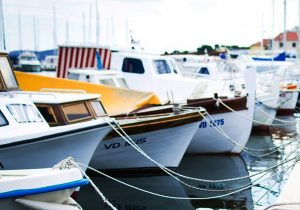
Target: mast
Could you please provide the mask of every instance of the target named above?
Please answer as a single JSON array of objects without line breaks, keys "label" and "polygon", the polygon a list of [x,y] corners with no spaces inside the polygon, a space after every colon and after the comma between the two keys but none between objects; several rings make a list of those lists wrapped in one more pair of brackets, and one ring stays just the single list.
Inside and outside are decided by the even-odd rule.
[{"label": "mast", "polygon": [[18,28],[19,42],[19,50],[23,51],[22,50],[22,36],[21,21],[21,16],[20,9],[18,9]]},{"label": "mast", "polygon": [[38,38],[37,29],[37,25],[36,20],[37,22],[35,15],[33,18],[33,30],[34,44],[34,50],[37,51],[38,51]]},{"label": "mast", "polygon": [[298,0],[298,25],[297,36],[298,40],[296,41],[298,41],[297,46],[298,44],[297,49],[297,54],[298,54],[297,58],[299,59],[300,55],[300,0]]},{"label": "mast", "polygon": [[69,44],[69,21],[67,17],[66,24],[66,42],[65,40],[66,44]]},{"label": "mast", "polygon": [[96,9],[95,7],[96,11],[96,44],[99,45],[100,36],[99,25],[99,17],[98,4],[98,0],[96,0]]},{"label": "mast", "polygon": [[56,7],[54,2],[53,5],[53,45],[55,50],[57,47],[57,41],[56,26]]},{"label": "mast", "polygon": [[88,42],[91,42],[92,36],[91,38],[92,34],[91,32],[92,28],[92,5],[90,2],[89,9],[89,21],[88,25],[89,23],[88,28]]},{"label": "mast", "polygon": [[275,8],[274,3],[275,5],[275,0],[272,0],[272,30],[271,34],[272,32],[271,38],[272,36],[271,43],[272,57],[273,59],[274,51],[274,30],[275,24],[274,26],[275,12]]},{"label": "mast", "polygon": [[83,29],[82,27],[83,35],[83,43],[86,43],[86,31],[85,18],[85,14],[83,10],[82,17],[82,25]]},{"label": "mast", "polygon": [[5,33],[5,27],[4,22],[3,7],[2,0],[0,0],[0,34],[1,32],[0,37],[0,49],[6,50],[6,46]]},{"label": "mast", "polygon": [[286,0],[284,0],[284,26],[283,41],[283,47],[285,54],[287,49],[286,44],[287,35],[286,32]]}]

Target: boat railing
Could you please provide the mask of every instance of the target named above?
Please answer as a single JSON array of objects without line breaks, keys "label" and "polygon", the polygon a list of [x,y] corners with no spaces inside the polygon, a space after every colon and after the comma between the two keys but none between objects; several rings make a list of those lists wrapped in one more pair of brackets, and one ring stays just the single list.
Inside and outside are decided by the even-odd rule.
[{"label": "boat railing", "polygon": [[0,94],[5,96],[12,97],[17,96],[15,95],[20,95],[29,96],[29,98],[33,98],[31,97],[36,96],[38,95],[41,96],[41,95],[46,96],[52,96],[53,98],[57,98],[57,96],[53,93],[39,92],[23,91],[25,92],[21,91],[11,91],[7,92],[1,92]]},{"label": "boat railing", "polygon": [[76,93],[87,94],[87,92],[85,90],[81,89],[67,89],[51,88],[43,88],[39,90],[42,92],[49,92],[64,93]]}]

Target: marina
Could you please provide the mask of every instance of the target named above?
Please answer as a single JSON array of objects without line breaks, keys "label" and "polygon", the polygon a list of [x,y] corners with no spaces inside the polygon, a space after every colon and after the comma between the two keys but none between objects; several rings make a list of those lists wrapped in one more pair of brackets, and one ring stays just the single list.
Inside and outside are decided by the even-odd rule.
[{"label": "marina", "polygon": [[[300,208],[299,178],[300,170],[300,59],[300,0],[269,0],[263,2],[230,0],[223,1],[169,0],[145,1],[131,0],[61,0],[28,0],[28,5],[19,0],[0,0],[0,210],[148,210],[161,209],[198,210],[202,209],[271,210],[295,210]],[[262,25],[259,33],[258,12],[262,13]],[[298,21],[294,21],[294,13],[299,15]],[[211,31],[214,27],[220,31]]]}]

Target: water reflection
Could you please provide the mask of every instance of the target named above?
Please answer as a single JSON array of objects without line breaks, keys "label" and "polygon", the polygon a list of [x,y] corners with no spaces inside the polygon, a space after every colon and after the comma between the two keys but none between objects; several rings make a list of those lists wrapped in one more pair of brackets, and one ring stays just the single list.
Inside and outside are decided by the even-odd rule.
[{"label": "water reflection", "polygon": [[[132,189],[115,182],[104,177],[91,176],[96,184],[109,200],[120,210],[140,210],[144,209],[151,210],[164,209],[192,210],[197,208],[230,209],[246,209],[246,207],[252,205],[251,189],[222,198],[206,200],[177,200],[162,198]],[[197,177],[205,179],[223,179],[248,175],[247,168],[242,158],[238,156],[220,156],[212,155],[208,156],[202,155],[188,155],[183,158],[182,162],[177,171],[188,176]],[[164,175],[155,175],[145,172],[135,176],[131,174],[120,174],[117,178],[125,182],[146,190],[165,195],[190,198],[201,197],[208,197],[223,194],[229,192],[207,192],[189,188],[180,183],[170,176]],[[106,207],[91,187],[86,187],[81,189],[78,202],[82,205],[83,209],[87,210],[92,209],[110,209]],[[206,189],[219,189],[224,190],[238,187],[249,183],[250,179],[242,179],[244,180],[231,182],[208,183],[196,181],[185,181],[195,186]]]},{"label": "water reflection", "polygon": [[[240,156],[210,155],[194,155],[192,156],[185,156],[181,164],[178,169],[178,172],[189,176],[203,178],[203,179],[218,180],[240,177],[248,177],[248,173],[246,164]],[[192,203],[195,208],[231,209],[246,209],[253,204],[250,187],[249,189],[220,198],[205,200],[193,200]],[[225,181],[213,183],[189,181],[190,184],[209,190],[223,190],[220,192],[210,192],[200,191],[186,186],[185,189],[189,197],[209,197],[223,195],[234,191],[228,189],[237,189],[243,186],[250,184],[250,178],[246,178],[241,180],[231,181]]]}]

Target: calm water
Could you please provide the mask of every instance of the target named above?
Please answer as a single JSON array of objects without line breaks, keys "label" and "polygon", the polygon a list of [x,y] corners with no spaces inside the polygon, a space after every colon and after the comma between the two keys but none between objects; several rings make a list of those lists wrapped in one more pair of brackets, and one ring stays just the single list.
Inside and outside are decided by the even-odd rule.
[{"label": "calm water", "polygon": [[[243,179],[229,182],[225,181],[214,183],[196,181],[184,180],[187,184],[198,187],[205,190],[193,189],[162,173],[157,173],[139,172],[138,174],[130,173],[126,173],[112,174],[113,177],[135,186],[158,194],[189,199],[170,199],[148,194],[128,187],[102,176],[91,176],[92,179],[107,198],[120,210],[154,210],[161,209],[165,210],[170,209],[174,210],[213,209],[260,209],[274,203],[286,181],[290,173],[292,164],[288,163],[277,167],[267,173],[263,173],[259,175],[254,175],[260,172],[275,165],[299,155],[297,149],[299,146],[299,142],[294,140],[298,139],[299,125],[294,126],[278,126],[263,134],[253,133],[247,145],[250,148],[260,149],[283,146],[274,153],[265,157],[257,157],[243,152],[241,156],[209,155],[186,155],[183,159],[177,171],[182,174],[203,179],[218,180],[239,177],[247,177]],[[78,201],[84,210],[109,209],[103,202],[91,186],[81,188]],[[238,189],[242,186],[247,186],[252,180],[253,186],[239,192],[215,199],[194,199],[197,198],[204,198],[223,195],[232,192],[227,189]],[[294,120],[294,118],[285,118],[285,120]],[[264,153],[254,153],[260,156]]]}]

